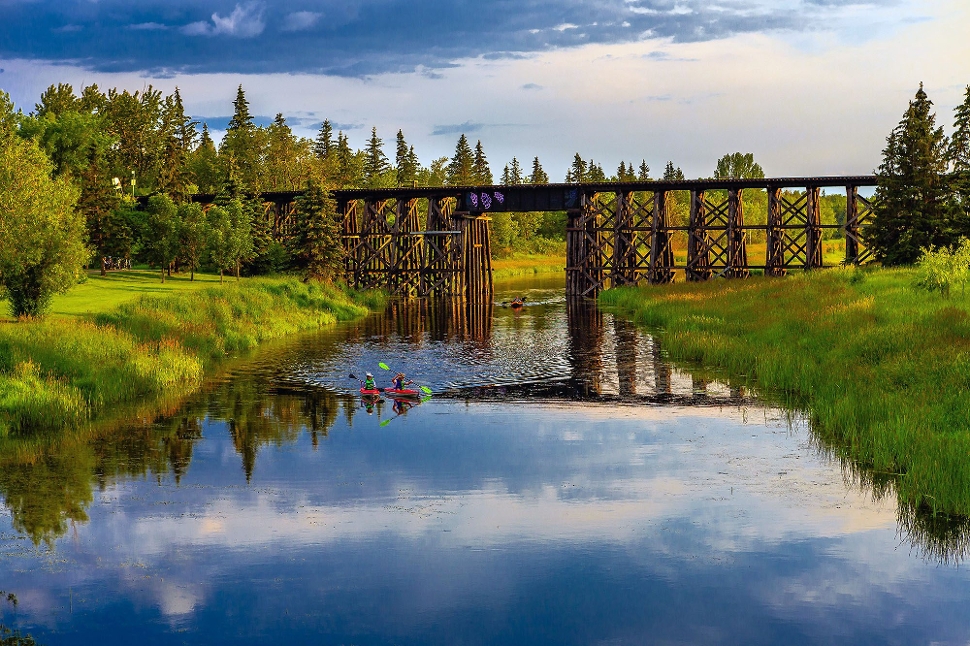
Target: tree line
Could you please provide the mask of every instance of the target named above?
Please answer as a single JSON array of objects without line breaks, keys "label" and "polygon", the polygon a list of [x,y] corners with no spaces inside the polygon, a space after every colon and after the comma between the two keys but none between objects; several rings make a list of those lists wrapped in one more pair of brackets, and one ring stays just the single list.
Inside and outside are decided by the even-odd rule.
[{"label": "tree line", "polygon": [[[119,258],[144,262],[165,271],[202,268],[239,275],[298,270],[310,277],[330,277],[340,264],[339,225],[328,190],[340,188],[489,185],[495,181],[483,144],[460,135],[452,157],[441,157],[424,166],[400,129],[397,133],[391,160],[375,127],[362,149],[352,150],[347,135],[324,120],[314,140],[295,135],[281,113],[267,126],[257,125],[242,86],[238,88],[227,130],[217,145],[206,124],[187,115],[179,89],[168,95],[151,87],[135,92],[86,86],[78,95],[69,84],[50,85],[28,115],[17,109],[0,90],[0,281],[16,315],[39,315],[54,294],[76,283],[82,266]],[[967,212],[970,94],[958,110],[952,138],[936,127],[930,103],[921,87],[900,125],[890,135],[879,172],[876,219],[865,235],[883,263],[912,262],[923,247],[953,244],[970,233]],[[493,220],[494,248],[499,250],[560,251],[566,234],[564,212],[496,214]],[[265,190],[306,189],[297,206],[298,228],[286,243],[274,238],[263,205],[252,197]],[[652,173],[646,160],[623,162],[608,176],[602,164],[576,153],[565,177],[566,182],[649,181]],[[504,165],[498,180],[503,184],[548,183],[551,179],[537,156],[523,165],[516,157]],[[713,177],[757,178],[765,173],[749,152],[724,155],[716,164]],[[753,224],[763,223],[768,210],[764,191],[744,191],[745,218]],[[668,211],[672,226],[684,226],[689,216],[689,194],[672,191]],[[822,196],[822,222],[842,224],[845,212],[845,196]],[[205,210],[187,200],[191,193],[216,194],[214,207]],[[667,161],[661,177],[665,180],[684,180],[682,169]],[[137,196],[151,196],[145,209],[136,206]]]}]

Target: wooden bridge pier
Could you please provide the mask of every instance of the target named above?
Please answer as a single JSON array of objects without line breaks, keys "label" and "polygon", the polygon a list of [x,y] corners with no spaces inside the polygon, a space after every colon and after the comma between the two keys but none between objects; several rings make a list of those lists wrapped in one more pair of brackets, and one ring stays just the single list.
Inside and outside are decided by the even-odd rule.
[{"label": "wooden bridge pier", "polygon": [[442,296],[455,296],[478,300],[490,296],[492,290],[490,232],[490,217],[481,214],[456,211],[457,199],[453,196],[432,196],[425,198],[400,195],[383,199],[366,196],[362,199],[345,199],[340,202],[343,221],[343,246],[345,254],[345,275],[348,283],[360,288],[383,288],[395,295],[407,297]]}]

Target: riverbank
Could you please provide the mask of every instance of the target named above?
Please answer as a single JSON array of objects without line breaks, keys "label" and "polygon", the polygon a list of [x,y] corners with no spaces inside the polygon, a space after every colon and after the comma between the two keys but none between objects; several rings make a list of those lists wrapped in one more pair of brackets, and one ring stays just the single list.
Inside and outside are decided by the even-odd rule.
[{"label": "riverbank", "polygon": [[497,258],[492,260],[493,277],[496,281],[559,273],[564,275],[565,267],[565,252],[564,247],[562,253],[548,254],[514,254],[505,258]]},{"label": "riverbank", "polygon": [[[152,289],[134,274],[112,280],[132,282],[129,290],[113,285],[114,295],[86,300],[87,305],[76,304],[76,312],[61,311],[39,321],[0,323],[0,436],[12,432],[57,429],[72,426],[119,406],[147,398],[178,397],[199,388],[207,369],[222,358],[252,349],[261,342],[363,316],[383,305],[383,297],[375,293],[358,293],[329,285],[302,282],[294,278],[256,278],[220,283],[203,280],[196,285],[173,285],[163,294],[138,293],[141,288]],[[66,307],[54,302],[55,313]]]},{"label": "riverbank", "polygon": [[757,388],[770,401],[809,412],[814,432],[821,445],[859,466],[856,476],[872,481],[894,482],[902,504],[954,514],[970,514],[970,294],[955,294],[951,300],[912,288],[914,276],[911,270],[863,270],[847,269],[798,274],[782,279],[753,279],[617,289],[603,293],[600,301],[658,333],[672,360],[714,369]]}]

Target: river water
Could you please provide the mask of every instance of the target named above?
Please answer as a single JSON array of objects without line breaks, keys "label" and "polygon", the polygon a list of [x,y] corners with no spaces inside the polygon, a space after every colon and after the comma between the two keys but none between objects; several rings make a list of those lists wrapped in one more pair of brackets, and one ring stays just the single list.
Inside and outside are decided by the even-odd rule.
[{"label": "river water", "polygon": [[[269,347],[228,367],[203,392],[162,415],[58,438],[5,447],[0,474],[0,588],[18,599],[0,606],[0,623],[33,634],[40,644],[227,644],[232,643],[355,644],[952,643],[970,643],[970,574],[960,558],[963,548],[901,519],[891,489],[875,494],[816,442],[802,417],[765,406],[743,389],[674,369],[649,335],[588,305],[567,303],[558,281],[500,285],[498,301],[525,294],[527,307],[392,304],[389,313]],[[371,370],[382,380],[381,361],[437,392],[423,403],[361,402],[349,374]]]}]

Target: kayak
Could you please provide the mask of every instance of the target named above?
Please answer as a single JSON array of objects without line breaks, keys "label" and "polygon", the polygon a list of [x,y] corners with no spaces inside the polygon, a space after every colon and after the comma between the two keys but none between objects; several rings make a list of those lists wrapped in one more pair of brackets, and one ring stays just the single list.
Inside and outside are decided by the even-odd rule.
[{"label": "kayak", "polygon": [[515,299],[510,303],[510,307],[514,309],[522,308],[524,305],[524,300]]},{"label": "kayak", "polygon": [[382,392],[378,389],[367,389],[361,386],[360,391],[361,395],[365,397],[379,397]]},{"label": "kayak", "polygon": [[386,388],[383,393],[391,397],[406,398],[416,398],[420,397],[422,393],[418,391],[410,389],[400,389]]}]

